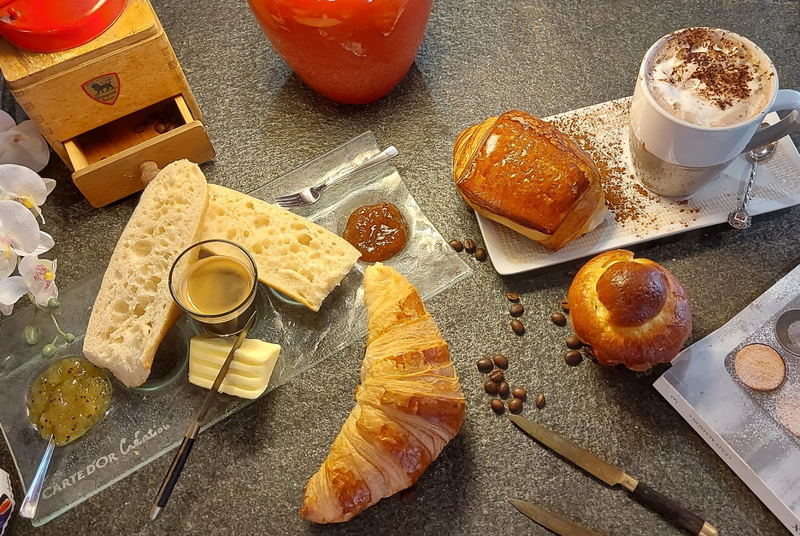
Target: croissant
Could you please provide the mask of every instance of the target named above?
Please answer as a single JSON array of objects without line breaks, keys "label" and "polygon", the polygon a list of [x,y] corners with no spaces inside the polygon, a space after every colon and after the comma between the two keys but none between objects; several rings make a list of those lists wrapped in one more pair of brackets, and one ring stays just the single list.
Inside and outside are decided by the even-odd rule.
[{"label": "croissant", "polygon": [[591,158],[571,139],[549,123],[521,111],[510,111],[468,128],[459,135],[454,146],[454,179],[456,188],[467,204],[480,214],[520,233],[552,250],[558,250],[571,241],[592,230],[602,222],[606,214],[605,199],[598,170]]},{"label": "croissant", "polygon": [[631,370],[646,370],[658,363],[672,361],[692,332],[692,323],[690,302],[685,289],[675,276],[656,262],[646,259],[635,259],[632,251],[614,250],[596,256],[583,266],[576,275],[568,291],[568,301],[573,328],[580,339],[591,347],[599,363],[606,365],[623,364]]},{"label": "croissant", "polygon": [[301,516],[318,523],[344,522],[380,500],[412,485],[462,427],[466,403],[446,343],[414,287],[393,268],[377,263],[366,269],[364,276],[364,297],[367,310],[368,333],[366,351],[361,370],[361,383],[355,391],[356,404],[333,443],[328,457],[307,484]]}]

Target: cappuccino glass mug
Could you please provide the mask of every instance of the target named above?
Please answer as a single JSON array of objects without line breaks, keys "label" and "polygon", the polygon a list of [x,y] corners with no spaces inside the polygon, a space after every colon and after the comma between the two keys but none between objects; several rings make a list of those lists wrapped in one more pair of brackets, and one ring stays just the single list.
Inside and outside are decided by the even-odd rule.
[{"label": "cappuccino glass mug", "polygon": [[[720,175],[732,160],[742,153],[777,140],[800,128],[800,92],[786,89],[779,90],[777,72],[771,61],[759,47],[747,39],[729,31],[712,28],[685,28],[663,37],[652,46],[645,55],[638,74],[630,111],[629,140],[633,165],[639,180],[650,192],[669,197],[689,196]],[[772,111],[790,111],[789,115],[774,125],[758,130],[766,114]]]}]

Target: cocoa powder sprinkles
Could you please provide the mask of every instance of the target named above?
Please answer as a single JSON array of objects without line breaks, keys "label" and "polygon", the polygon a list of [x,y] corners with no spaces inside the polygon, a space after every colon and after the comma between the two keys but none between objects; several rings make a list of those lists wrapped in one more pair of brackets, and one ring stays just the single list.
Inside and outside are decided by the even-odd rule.
[{"label": "cocoa powder sprinkles", "polygon": [[712,28],[689,28],[673,32],[662,40],[647,63],[645,77],[648,90],[656,101],[664,110],[681,120],[697,125],[709,127],[726,127],[736,125],[753,117],[767,106],[776,82],[772,65],[758,46],[746,39],[731,32]]},{"label": "cocoa powder sprinkles", "polygon": [[[646,229],[657,223],[654,206],[667,203],[676,205],[674,220],[664,223],[687,225],[697,217],[700,209],[693,206],[689,200],[673,202],[667,201],[645,189],[634,176],[630,167],[625,165],[628,151],[627,144],[627,137],[608,131],[607,116],[619,116],[627,118],[630,105],[629,101],[613,101],[605,104],[609,107],[606,113],[590,117],[570,115],[551,118],[550,122],[571,138],[589,154],[599,171],[607,205],[616,222],[637,234],[646,233]],[[627,129],[626,123],[621,129]],[[604,132],[609,135],[597,135]]]},{"label": "cocoa powder sprinkles", "polygon": [[698,93],[723,110],[733,105],[733,101],[747,99],[751,96],[750,82],[754,82],[753,68],[750,64],[741,62],[745,55],[738,43],[722,38],[719,43],[710,42],[707,31],[696,29],[681,34],[679,41],[682,47],[678,55],[682,62],[675,65],[669,79],[674,82],[687,78],[696,80],[701,84]]}]

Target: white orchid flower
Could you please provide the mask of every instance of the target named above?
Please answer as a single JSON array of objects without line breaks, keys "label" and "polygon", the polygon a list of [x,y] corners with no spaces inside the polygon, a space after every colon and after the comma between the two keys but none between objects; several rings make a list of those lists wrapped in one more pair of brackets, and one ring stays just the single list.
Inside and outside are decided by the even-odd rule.
[{"label": "white orchid flower", "polygon": [[9,163],[20,164],[37,172],[42,170],[47,165],[50,155],[49,146],[41,134],[36,124],[32,121],[28,120],[16,125],[13,118],[5,112],[0,111],[0,150],[0,164]]},{"label": "white orchid flower", "polygon": [[18,259],[18,255],[12,246],[10,237],[4,234],[0,230],[0,281],[1,281],[12,274],[17,265]]},{"label": "white orchid flower", "polygon": [[58,297],[58,290],[55,282],[57,262],[38,258],[35,254],[23,258],[19,265],[20,276],[12,276],[0,281],[0,306],[9,311],[13,306],[24,294],[29,293],[34,301],[41,306],[47,306],[50,299]]},{"label": "white orchid flower", "polygon": [[[7,200],[0,200],[0,265],[5,257],[7,263],[11,264],[11,256],[16,264],[16,256],[37,255],[44,253],[52,248],[54,244],[53,238],[48,234],[40,231],[37,220],[32,213],[21,204],[15,201]],[[6,276],[0,275],[0,279]]]},{"label": "white orchid flower", "polygon": [[11,115],[4,111],[0,109],[0,131],[7,131],[16,126],[16,122]]},{"label": "white orchid flower", "polygon": [[20,203],[30,210],[44,222],[44,218],[39,207],[44,204],[48,195],[52,192],[56,184],[55,180],[40,177],[36,172],[23,166],[15,164],[0,164],[0,200],[11,200]]}]

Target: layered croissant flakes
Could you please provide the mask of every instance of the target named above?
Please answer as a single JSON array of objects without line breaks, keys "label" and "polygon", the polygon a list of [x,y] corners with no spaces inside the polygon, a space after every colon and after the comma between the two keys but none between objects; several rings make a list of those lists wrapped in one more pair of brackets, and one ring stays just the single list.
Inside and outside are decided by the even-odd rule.
[{"label": "layered croissant flakes", "polygon": [[361,383],[356,390],[356,404],[333,443],[328,457],[307,484],[301,516],[318,523],[343,522],[384,498],[411,486],[461,428],[466,404],[447,346],[431,316],[427,312],[416,289],[394,269],[378,263],[367,268],[364,277],[365,298],[368,320],[367,348],[361,371]]}]

